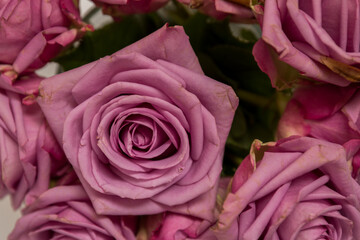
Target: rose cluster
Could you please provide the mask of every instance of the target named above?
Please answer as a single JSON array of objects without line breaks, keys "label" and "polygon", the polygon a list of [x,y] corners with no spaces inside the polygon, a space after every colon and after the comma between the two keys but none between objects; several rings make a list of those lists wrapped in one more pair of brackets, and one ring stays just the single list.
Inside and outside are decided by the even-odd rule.
[{"label": "rose cluster", "polygon": [[[359,74],[360,22],[358,1],[338,0],[330,3],[314,0],[257,0],[253,1],[203,0],[179,1],[218,20],[250,23],[259,22],[263,36],[254,44],[252,52],[258,65],[269,77],[273,87],[279,89],[291,88],[289,100],[276,129],[276,141],[264,143],[254,138],[248,155],[234,157],[237,164],[232,173],[221,170],[229,165],[229,132],[239,130],[233,122],[239,103],[237,92],[244,101],[254,96],[242,94],[241,90],[208,77],[202,69],[204,56],[194,50],[183,27],[166,25],[147,36],[107,56],[47,78],[40,77],[34,72],[70,47],[70,52],[77,48],[73,43],[94,28],[81,19],[77,0],[31,0],[14,1],[0,1],[0,197],[10,195],[14,209],[22,207],[22,216],[9,236],[9,240],[43,239],[160,240],[200,239],[204,240],[269,239],[360,239],[360,111]],[[153,12],[169,3],[165,0],[93,0],[97,7],[120,22],[126,15]],[[216,76],[227,79],[223,74],[215,69]]]},{"label": "rose cluster", "polygon": [[[188,228],[194,222],[196,227],[183,231],[190,236],[213,235],[210,231],[205,232],[216,220],[215,208],[225,143],[239,101],[232,88],[205,76],[182,28],[165,26],[149,36],[109,56],[75,69],[44,80],[30,78],[26,84],[39,88],[37,102],[31,101],[32,95],[26,96],[26,91],[18,93],[18,88],[9,87],[2,91],[4,109],[1,113],[2,138],[1,165],[2,169],[1,194],[11,193],[15,207],[19,207],[25,197],[24,217],[19,220],[9,239],[44,239],[69,237],[74,238],[90,237],[97,239],[135,239],[135,234],[141,227],[136,216],[160,213],[161,219],[158,226],[147,234],[158,240],[164,234],[162,229],[175,218],[184,223],[176,229]],[[51,187],[50,179],[55,180],[56,187]],[[61,8],[66,2],[60,2]],[[31,72],[31,67],[25,70]]]}]

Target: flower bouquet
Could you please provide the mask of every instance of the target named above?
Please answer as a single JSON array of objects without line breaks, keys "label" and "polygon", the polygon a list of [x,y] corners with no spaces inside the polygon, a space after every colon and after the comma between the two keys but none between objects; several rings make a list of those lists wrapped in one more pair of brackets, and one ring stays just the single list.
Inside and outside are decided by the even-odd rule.
[{"label": "flower bouquet", "polygon": [[[319,1],[271,0],[93,0],[91,9],[81,13],[79,0],[2,0],[0,6],[0,197],[10,196],[13,209],[21,209],[21,216],[8,236],[8,240],[61,240],[65,239],[118,240],[170,240],[191,239],[214,240],[360,239],[360,98],[360,31],[359,2],[351,0]],[[48,76],[41,74],[51,61],[56,67],[55,73]]]}]

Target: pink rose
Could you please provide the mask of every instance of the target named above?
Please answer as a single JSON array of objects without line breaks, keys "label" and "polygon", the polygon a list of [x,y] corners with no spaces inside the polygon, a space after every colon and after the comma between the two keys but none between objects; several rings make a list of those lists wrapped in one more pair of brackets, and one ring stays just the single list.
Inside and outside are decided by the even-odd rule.
[{"label": "pink rose", "polygon": [[217,232],[226,239],[277,239],[360,239],[360,187],[351,176],[344,148],[340,145],[307,137],[292,137],[273,143],[262,144],[258,141],[254,142],[249,156],[245,158],[235,173],[232,184],[232,188],[224,203],[217,227]]},{"label": "pink rose", "polygon": [[[309,136],[344,145],[349,150],[357,152],[359,147],[347,142],[353,140],[360,142],[360,121],[359,117],[360,109],[360,93],[357,87],[350,86],[345,88],[341,88],[331,85],[318,85],[314,86],[310,85],[298,88],[295,92],[293,97],[288,104],[284,113],[279,122],[278,133],[278,138],[285,138],[292,135]],[[358,176],[360,160],[356,155],[353,162],[354,171],[353,176]]]},{"label": "pink rose", "polygon": [[142,13],[146,13],[155,11],[163,6],[168,3],[168,0],[92,0],[96,5],[102,8],[104,13],[112,16],[116,19],[121,19],[122,16],[131,14]]},{"label": "pink rose", "polygon": [[255,17],[250,8],[235,1],[225,0],[178,0],[178,1],[191,7],[191,8],[195,8],[207,15],[208,15],[219,20],[222,20],[229,16],[231,21],[236,22],[251,22],[255,20]]},{"label": "pink rose", "polygon": [[[12,89],[11,85],[19,75],[36,70],[44,65],[52,58],[58,54],[63,48],[76,40],[83,32],[93,28],[81,22],[77,5],[77,1],[67,0],[54,0],[50,1],[42,0],[23,0],[19,1],[7,0],[0,0],[0,21],[1,25],[0,38],[0,88]],[[70,28],[71,23],[78,28]]]},{"label": "pink rose", "polygon": [[63,154],[46,122],[44,117],[38,105],[34,104],[28,106],[21,103],[21,95],[8,91],[0,90],[0,106],[1,104],[0,116],[0,197],[8,193],[11,195],[13,207],[18,208],[26,195],[26,204],[31,203],[34,198],[49,188],[50,175],[56,176],[66,166]]},{"label": "pink rose", "polygon": [[262,27],[262,39],[258,41],[254,48],[254,56],[261,69],[269,75],[272,81],[273,86],[279,87],[289,79],[282,79],[281,75],[285,73],[280,64],[275,62],[280,60],[290,65],[303,75],[319,81],[325,82],[340,86],[346,86],[355,81],[356,82],[360,81],[358,66],[360,62],[359,51],[360,43],[359,26],[360,22],[359,13],[360,7],[357,1],[340,0],[332,1],[328,3],[316,0],[303,1],[293,0],[258,0],[259,4],[254,7],[256,11]]},{"label": "pink rose", "polygon": [[63,186],[53,188],[44,193],[31,205],[25,209],[24,214],[17,222],[13,231],[9,236],[8,240],[47,239],[74,239],[119,240],[136,240],[133,231],[135,222],[133,218],[115,216],[111,217],[105,216],[100,216],[95,213],[85,192],[81,186]]},{"label": "pink rose", "polygon": [[[202,201],[205,194],[216,186],[221,170],[224,147],[238,101],[232,88],[205,76],[182,28],[164,26],[160,30],[112,55],[76,69],[57,75],[42,82],[38,101],[50,124],[58,140],[63,142],[64,151],[78,175],[98,214],[132,215],[151,214],[169,211],[191,215],[210,220],[214,218],[211,209],[211,201]],[[198,211],[198,204],[209,204],[208,211]]]}]

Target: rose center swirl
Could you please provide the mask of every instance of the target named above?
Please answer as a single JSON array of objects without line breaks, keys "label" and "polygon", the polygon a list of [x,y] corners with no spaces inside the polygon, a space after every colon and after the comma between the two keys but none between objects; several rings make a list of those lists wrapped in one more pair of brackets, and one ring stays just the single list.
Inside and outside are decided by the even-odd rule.
[{"label": "rose center swirl", "polygon": [[[166,121],[163,121],[157,118],[153,118],[139,114],[131,114],[127,116],[118,116],[110,128],[110,141],[113,148],[131,158],[156,160],[161,159],[173,154],[176,148],[173,144],[177,145],[175,138],[176,138],[176,134],[172,127],[168,125]],[[141,110],[145,114],[153,111],[145,108]],[[173,136],[169,139],[169,135]]]}]

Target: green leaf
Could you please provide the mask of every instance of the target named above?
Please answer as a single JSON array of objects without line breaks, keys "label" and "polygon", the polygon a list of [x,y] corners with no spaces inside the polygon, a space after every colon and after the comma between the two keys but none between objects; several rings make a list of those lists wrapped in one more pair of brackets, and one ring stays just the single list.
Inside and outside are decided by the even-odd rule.
[{"label": "green leaf", "polygon": [[202,68],[205,74],[206,75],[212,78],[227,84],[231,86],[237,86],[237,83],[231,78],[227,76],[223,73],[219,67],[210,56],[203,52],[199,52],[197,55],[198,58]]},{"label": "green leaf", "polygon": [[235,113],[234,119],[232,125],[230,135],[234,140],[237,140],[241,138],[245,134],[247,130],[247,126],[245,117],[242,110],[241,106],[239,106]]},{"label": "green leaf", "polygon": [[241,42],[246,43],[255,43],[261,36],[261,30],[258,24],[245,24],[233,23],[229,23],[229,26],[231,30],[233,36]]},{"label": "green leaf", "polygon": [[252,53],[252,43],[244,47],[239,47],[239,46],[220,44],[222,45],[216,45],[210,48],[209,47],[209,52],[216,62],[222,66],[228,69],[235,69],[240,71],[243,69],[258,69],[257,64],[254,59]]},{"label": "green leaf", "polygon": [[190,42],[195,52],[197,52],[201,51],[204,47],[205,38],[205,34],[207,29],[207,25],[206,20],[207,22],[208,17],[200,13],[197,13],[194,15],[186,21],[184,25],[184,29],[186,33],[189,37]]}]

